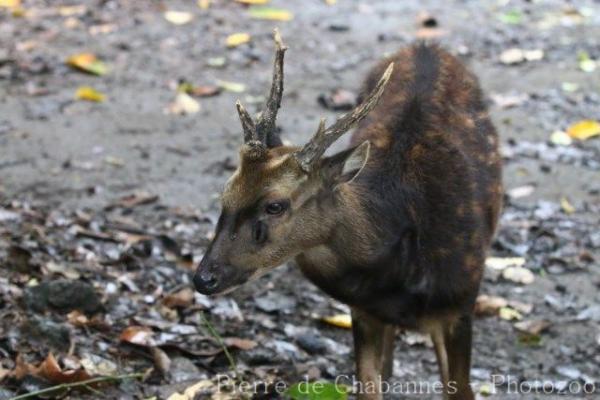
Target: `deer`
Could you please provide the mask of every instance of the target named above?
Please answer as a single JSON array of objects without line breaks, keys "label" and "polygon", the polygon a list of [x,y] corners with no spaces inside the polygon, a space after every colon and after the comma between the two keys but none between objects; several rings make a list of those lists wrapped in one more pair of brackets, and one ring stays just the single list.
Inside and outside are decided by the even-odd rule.
[{"label": "deer", "polygon": [[[192,279],[196,290],[205,295],[223,294],[293,259],[305,277],[331,297],[350,306],[357,380],[363,384],[387,382],[392,375],[396,329],[416,330],[431,335],[446,399],[474,399],[470,383],[473,311],[483,272],[485,258],[492,241],[502,204],[501,160],[497,138],[478,79],[455,57],[435,43],[416,42],[379,62],[368,75],[359,96],[359,105],[328,126],[323,118],[311,139],[302,146],[284,145],[275,122],[282,101],[285,46],[278,30],[274,30],[275,56],[271,89],[263,110],[254,119],[238,100],[236,104],[243,132],[239,166],[225,184],[220,198],[222,209],[214,234]],[[331,145],[355,126],[348,148],[332,155],[324,155]],[[383,389],[370,393],[357,393],[358,400],[382,400]]]}]

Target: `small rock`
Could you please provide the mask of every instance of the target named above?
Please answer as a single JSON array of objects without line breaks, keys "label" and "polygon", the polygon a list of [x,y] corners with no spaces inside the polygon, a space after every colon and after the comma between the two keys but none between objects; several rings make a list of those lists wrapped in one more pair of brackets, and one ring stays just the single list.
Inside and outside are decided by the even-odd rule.
[{"label": "small rock", "polygon": [[90,314],[100,311],[102,305],[96,292],[91,285],[83,281],[60,279],[55,281],[44,282],[39,285],[27,288],[24,292],[24,301],[27,307],[37,312],[42,312],[50,308],[58,309],[64,312],[71,311],[76,309],[84,312]]},{"label": "small rock", "polygon": [[265,312],[269,313],[277,311],[289,312],[296,307],[296,300],[292,297],[287,296],[279,294],[275,292],[270,292],[266,295],[255,299],[255,303],[258,309]]},{"label": "small rock", "polygon": [[311,354],[323,354],[327,352],[328,348],[327,344],[321,337],[308,333],[306,334],[301,334],[296,337],[297,344],[306,351]]},{"label": "small rock", "polygon": [[581,376],[582,374],[580,370],[571,365],[565,365],[563,366],[559,366],[555,367],[556,372],[563,376],[564,376],[572,380],[578,380]]},{"label": "small rock", "polygon": [[596,322],[600,322],[600,305],[594,305],[588,307],[580,312],[577,316],[578,321],[579,320],[591,320]]},{"label": "small rock", "polygon": [[22,336],[33,342],[43,344],[53,349],[66,350],[70,347],[70,331],[67,325],[54,322],[49,319],[36,316],[31,316],[21,327]]},{"label": "small rock", "polygon": [[169,370],[171,377],[172,382],[177,383],[179,382],[195,380],[196,381],[204,378],[205,376],[200,370],[190,359],[183,357],[176,357],[171,359],[170,370]]}]

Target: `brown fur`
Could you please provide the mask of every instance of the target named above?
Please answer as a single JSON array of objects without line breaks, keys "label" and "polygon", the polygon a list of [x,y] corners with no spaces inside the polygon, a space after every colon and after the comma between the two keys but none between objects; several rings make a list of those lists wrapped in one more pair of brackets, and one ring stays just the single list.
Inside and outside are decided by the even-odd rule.
[{"label": "brown fur", "polygon": [[[218,291],[242,282],[294,257],[306,276],[327,293],[353,308],[359,378],[368,379],[387,374],[391,350],[389,336],[395,326],[424,330],[433,334],[444,381],[455,381],[459,392],[447,394],[452,399],[473,399],[469,381],[471,338],[471,314],[480,283],[486,252],[491,241],[501,207],[501,161],[496,133],[489,118],[477,80],[458,60],[438,47],[419,44],[402,50],[373,69],[364,84],[364,93],[370,92],[391,60],[396,67],[379,103],[361,123],[352,138],[350,149],[321,161],[313,171],[305,174],[294,158],[295,147],[274,147],[259,161],[242,156],[240,167],[226,185],[222,198],[223,212],[216,235],[199,270],[224,271]],[[288,207],[283,213],[274,216],[264,210],[279,199]],[[371,151],[359,151],[365,141],[371,142]],[[379,394],[358,398],[381,399]]]}]

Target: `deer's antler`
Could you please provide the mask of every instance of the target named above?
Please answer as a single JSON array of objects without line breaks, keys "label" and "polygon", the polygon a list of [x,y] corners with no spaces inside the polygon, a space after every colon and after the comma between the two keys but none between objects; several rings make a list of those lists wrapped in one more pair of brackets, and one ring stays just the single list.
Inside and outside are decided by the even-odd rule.
[{"label": "deer's antler", "polygon": [[295,153],[295,157],[302,170],[309,173],[315,161],[319,159],[325,152],[335,141],[359,122],[375,107],[381,97],[393,70],[393,64],[391,62],[373,90],[363,102],[353,110],[339,118],[335,123],[327,128],[325,128],[325,118],[321,119],[318,130],[310,140],[302,149]]},{"label": "deer's antler", "polygon": [[283,90],[283,74],[284,55],[287,48],[283,43],[279,30],[275,27],[274,34],[274,40],[276,45],[276,49],[271,90],[265,106],[255,124],[251,117],[238,100],[236,105],[242,125],[244,136],[244,144],[250,144],[254,147],[262,147],[266,148],[267,143],[272,143],[271,136],[275,134],[277,113],[280,107]]}]

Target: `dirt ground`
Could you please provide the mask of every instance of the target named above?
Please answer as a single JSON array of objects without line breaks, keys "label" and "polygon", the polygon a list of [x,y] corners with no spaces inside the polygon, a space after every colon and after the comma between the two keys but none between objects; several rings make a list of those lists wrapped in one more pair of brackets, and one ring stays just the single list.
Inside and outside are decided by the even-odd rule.
[{"label": "dirt ground", "polygon": [[[332,120],[340,112],[326,109],[316,100],[337,88],[357,92],[364,74],[379,58],[423,36],[433,36],[477,73],[489,98],[490,110],[501,138],[505,163],[506,208],[490,256],[523,260],[530,284],[516,284],[500,266],[488,268],[481,293],[509,301],[476,320],[472,375],[476,391],[493,399],[515,398],[514,387],[493,378],[520,382],[522,398],[594,397],[600,392],[600,137],[565,145],[551,142],[551,134],[584,119],[600,120],[600,4],[596,1],[487,1],[339,0],[332,6],[321,0],[292,1],[274,0],[269,5],[293,12],[293,20],[276,22],[250,18],[247,7],[233,1],[215,1],[204,11],[193,1],[22,1],[22,12],[0,8],[0,378],[0,400],[57,384],[35,369],[51,351],[63,370],[87,371],[88,376],[145,373],[144,380],[126,379],[98,387],[51,395],[72,398],[167,398],[174,393],[231,368],[221,340],[237,364],[238,372],[249,379],[282,381],[289,385],[305,377],[328,380],[353,371],[350,331],[321,323],[319,317],[348,311],[307,282],[293,266],[285,266],[227,296],[209,299],[189,292],[193,263],[201,257],[219,212],[218,192],[237,161],[241,130],[233,102],[238,98],[256,112],[270,83],[273,49],[271,30],[278,25],[287,44],[285,93],[278,121],[285,139],[299,144],[315,131],[321,115]],[[396,351],[395,382],[438,379],[433,351],[421,337],[402,332]],[[245,84],[245,91],[222,90],[217,96],[197,98],[201,111],[190,115],[175,115],[166,111],[175,97],[177,84],[183,80],[209,88],[221,81]],[[110,67],[107,74],[95,77],[66,66],[66,57],[83,52],[93,52]],[[107,95],[102,103],[73,100],[76,89],[88,85]],[[188,11],[194,16],[190,23],[175,25],[163,18],[166,10]],[[250,43],[229,49],[224,45],[228,34],[249,32]],[[418,28],[424,11],[432,17],[424,24],[438,27]],[[511,48],[518,48],[517,60],[507,60]],[[551,394],[534,394],[544,383]],[[407,398],[437,398],[432,394],[412,395]]]}]

